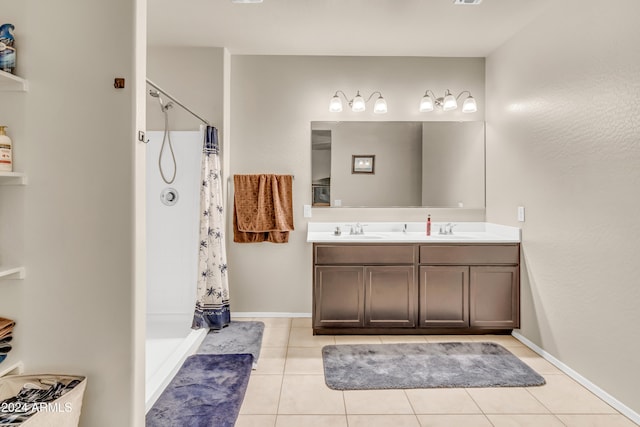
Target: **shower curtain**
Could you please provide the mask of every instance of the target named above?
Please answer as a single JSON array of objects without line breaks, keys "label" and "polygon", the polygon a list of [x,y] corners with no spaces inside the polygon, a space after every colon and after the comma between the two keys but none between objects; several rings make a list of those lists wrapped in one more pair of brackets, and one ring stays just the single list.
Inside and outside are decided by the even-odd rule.
[{"label": "shower curtain", "polygon": [[200,198],[200,242],[198,268],[197,298],[192,326],[192,329],[208,328],[213,329],[221,329],[230,323],[229,290],[228,284],[224,230],[224,223],[222,189],[218,137],[216,127],[207,126],[204,133],[204,144],[202,160]]}]

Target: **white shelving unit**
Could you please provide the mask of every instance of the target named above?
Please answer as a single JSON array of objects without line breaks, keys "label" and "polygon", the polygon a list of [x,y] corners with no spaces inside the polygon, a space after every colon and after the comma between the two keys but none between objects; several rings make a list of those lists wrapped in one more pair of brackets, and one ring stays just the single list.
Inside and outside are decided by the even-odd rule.
[{"label": "white shelving unit", "polygon": [[[26,92],[28,88],[27,80],[4,71],[0,71],[0,92]],[[21,374],[24,370],[24,365],[17,353],[11,351],[8,356],[0,365],[0,378],[6,375]],[[0,172],[0,185],[26,185],[27,179],[26,174],[19,172]],[[24,267],[9,265],[10,266],[0,265],[0,282],[4,279],[24,279],[26,272]],[[0,290],[0,296],[2,291]]]},{"label": "white shelving unit", "polygon": [[6,266],[0,265],[0,278],[19,279],[24,279],[26,272],[24,267],[16,266]]},{"label": "white shelving unit", "polygon": [[16,361],[10,360],[11,356],[9,356],[0,366],[0,378],[6,375],[14,375],[23,373],[24,369],[24,365],[22,361]]},{"label": "white shelving unit", "polygon": [[0,185],[26,185],[27,181],[26,174],[18,172],[0,172]]},{"label": "white shelving unit", "polygon": [[[26,185],[27,178],[24,173],[14,172],[0,172],[0,185]],[[25,268],[20,266],[10,266],[0,265],[0,279],[24,279],[25,275]]]},{"label": "white shelving unit", "polygon": [[22,78],[6,72],[0,70],[0,91],[28,91],[28,84],[26,80]]}]

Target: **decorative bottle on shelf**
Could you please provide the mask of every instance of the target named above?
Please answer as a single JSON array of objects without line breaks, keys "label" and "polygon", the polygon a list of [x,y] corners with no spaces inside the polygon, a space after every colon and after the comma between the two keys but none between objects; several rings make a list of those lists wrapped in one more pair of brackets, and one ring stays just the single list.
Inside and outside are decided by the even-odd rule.
[{"label": "decorative bottle on shelf", "polygon": [[12,172],[13,168],[12,157],[12,143],[11,139],[7,136],[5,130],[7,126],[0,126],[0,171],[8,172]]},{"label": "decorative bottle on shelf", "polygon": [[14,37],[11,32],[15,29],[14,25],[8,23],[0,25],[0,70],[10,73],[14,73],[16,65],[16,50],[14,46]]},{"label": "decorative bottle on shelf", "polygon": [[426,227],[426,235],[429,236],[431,235],[431,220],[430,213],[427,218]]}]

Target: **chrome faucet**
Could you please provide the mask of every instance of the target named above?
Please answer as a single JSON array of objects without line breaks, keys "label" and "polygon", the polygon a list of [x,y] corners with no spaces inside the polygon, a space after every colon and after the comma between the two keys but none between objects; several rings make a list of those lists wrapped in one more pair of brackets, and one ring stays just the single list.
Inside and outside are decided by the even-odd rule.
[{"label": "chrome faucet", "polygon": [[453,229],[456,225],[457,224],[448,223],[443,226],[444,225],[440,225],[439,230],[439,234],[444,235],[453,235]]},{"label": "chrome faucet", "polygon": [[350,228],[350,235],[363,235],[364,233],[363,227],[367,224],[360,224],[359,222],[354,225],[356,226],[351,225]]}]

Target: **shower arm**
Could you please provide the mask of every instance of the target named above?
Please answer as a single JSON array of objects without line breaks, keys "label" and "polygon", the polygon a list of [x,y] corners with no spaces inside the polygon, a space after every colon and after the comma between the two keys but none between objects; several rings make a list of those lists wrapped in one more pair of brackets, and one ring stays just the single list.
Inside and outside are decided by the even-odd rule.
[{"label": "shower arm", "polygon": [[155,89],[163,94],[173,102],[181,107],[195,117],[205,124],[210,126],[211,124],[200,116],[187,107],[170,94],[158,86],[150,80],[146,78],[146,83]]}]

